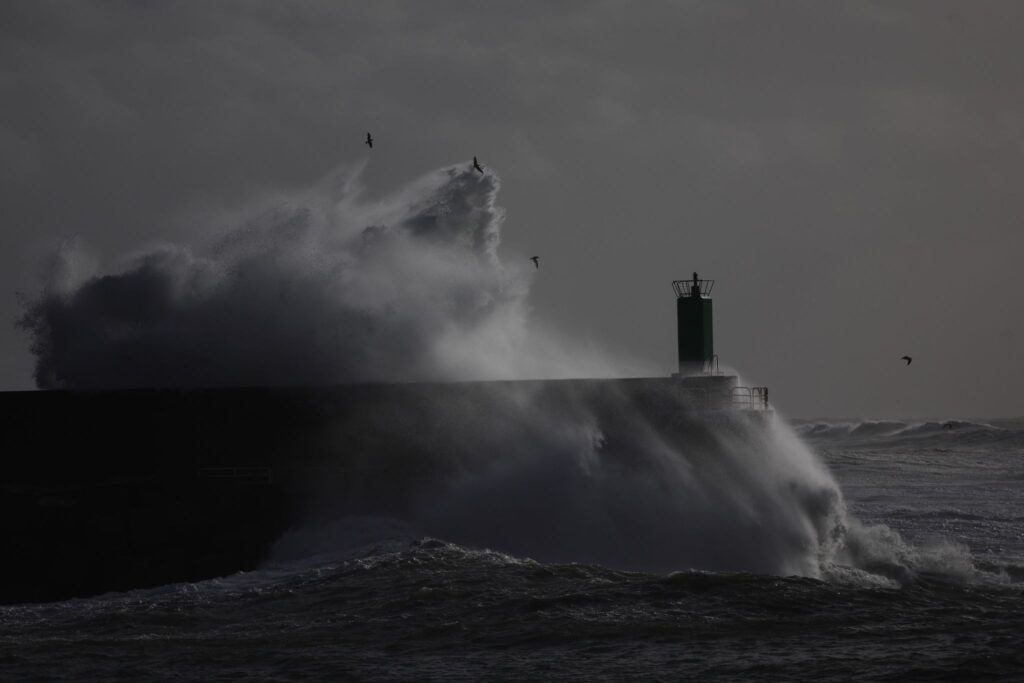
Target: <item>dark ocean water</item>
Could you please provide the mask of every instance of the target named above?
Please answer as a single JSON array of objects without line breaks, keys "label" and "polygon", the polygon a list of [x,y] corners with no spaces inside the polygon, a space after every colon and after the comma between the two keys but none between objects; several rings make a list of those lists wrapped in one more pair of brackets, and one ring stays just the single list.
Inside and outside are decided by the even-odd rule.
[{"label": "dark ocean water", "polygon": [[326,553],[272,560],[261,570],[215,580],[50,604],[0,607],[0,676],[5,680],[523,680],[1024,680],[1024,424],[972,421],[936,423],[798,422],[794,428],[831,470],[845,497],[850,535],[846,554],[822,559],[820,578],[771,576],[720,571],[626,572],[594,564],[548,563],[419,535],[399,522],[375,519],[348,520],[332,529],[338,540]]}]

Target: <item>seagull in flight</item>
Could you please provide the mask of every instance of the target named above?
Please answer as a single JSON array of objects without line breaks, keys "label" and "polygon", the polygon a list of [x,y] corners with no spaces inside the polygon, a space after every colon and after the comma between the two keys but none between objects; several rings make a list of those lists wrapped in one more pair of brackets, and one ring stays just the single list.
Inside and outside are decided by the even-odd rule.
[{"label": "seagull in flight", "polygon": [[539,269],[539,256],[532,256],[531,258],[530,256],[530,260],[534,262],[536,268]]},{"label": "seagull in flight", "polygon": [[906,355],[901,357],[901,359],[906,361],[906,365],[910,365],[912,361],[912,357]]},{"label": "seagull in flight", "polygon": [[372,149],[373,145],[373,139],[369,131],[368,133],[367,131],[365,143],[367,145]]},{"label": "seagull in flight", "polygon": [[473,159],[473,168],[481,173],[485,172],[484,171],[481,165],[479,164],[476,156],[474,156]]}]

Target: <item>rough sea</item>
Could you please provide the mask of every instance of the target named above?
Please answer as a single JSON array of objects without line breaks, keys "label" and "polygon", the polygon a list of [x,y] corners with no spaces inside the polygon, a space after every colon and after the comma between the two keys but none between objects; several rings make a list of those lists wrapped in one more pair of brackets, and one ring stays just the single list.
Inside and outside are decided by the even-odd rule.
[{"label": "rough sea", "polygon": [[[308,553],[280,552],[258,570],[206,581],[55,603],[0,607],[0,677],[4,680],[667,680],[811,680],[815,681],[1012,680],[1024,678],[1024,421],[850,421],[795,421],[791,428],[834,475],[845,501],[846,550],[821,558],[819,576],[786,576],[679,566],[675,571],[630,571],[591,562],[545,562],[495,548],[424,535],[398,519],[343,519],[328,530],[333,542]],[[732,544],[727,525],[717,543]]]}]

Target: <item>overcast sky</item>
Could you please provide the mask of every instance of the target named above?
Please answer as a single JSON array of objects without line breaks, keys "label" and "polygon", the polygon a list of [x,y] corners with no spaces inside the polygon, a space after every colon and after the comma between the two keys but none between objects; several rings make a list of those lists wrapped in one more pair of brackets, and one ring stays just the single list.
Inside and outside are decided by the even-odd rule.
[{"label": "overcast sky", "polygon": [[504,261],[542,255],[531,296],[535,317],[558,325],[586,345],[608,348],[668,374],[675,366],[673,280],[697,272],[715,280],[716,351],[749,382],[769,385],[775,403],[790,416],[999,416],[1024,414],[1024,290],[1019,265],[1024,255],[1024,53],[1020,40],[1024,6],[1016,2],[512,2],[28,2],[0,3],[0,319],[0,390],[33,387],[27,336],[12,325],[22,309],[17,292],[32,292],[45,251],[72,236],[112,268],[119,257],[159,242],[202,243],[243,217],[368,156],[362,137],[371,129],[377,142],[363,176],[368,192],[382,195],[433,169],[476,156],[503,178],[499,202],[508,212],[500,254]]}]

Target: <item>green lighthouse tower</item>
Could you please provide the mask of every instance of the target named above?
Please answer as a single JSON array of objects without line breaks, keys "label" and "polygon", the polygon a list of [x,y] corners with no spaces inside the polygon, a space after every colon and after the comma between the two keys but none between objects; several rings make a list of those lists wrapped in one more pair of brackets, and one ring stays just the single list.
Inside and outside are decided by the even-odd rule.
[{"label": "green lighthouse tower", "polygon": [[702,374],[712,370],[714,362],[712,301],[710,295],[714,285],[714,280],[701,280],[695,271],[692,280],[681,280],[672,282],[677,299],[677,329],[679,376],[683,377]]}]

